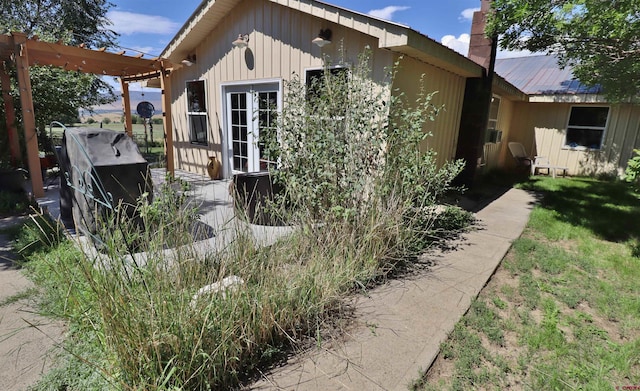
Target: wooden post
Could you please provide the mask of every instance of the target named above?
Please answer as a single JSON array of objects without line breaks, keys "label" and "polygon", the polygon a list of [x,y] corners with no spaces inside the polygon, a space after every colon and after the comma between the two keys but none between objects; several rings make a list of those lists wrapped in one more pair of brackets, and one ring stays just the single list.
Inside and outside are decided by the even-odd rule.
[{"label": "wooden post", "polygon": [[15,49],[15,58],[17,70],[19,90],[22,109],[23,120],[27,153],[27,158],[32,187],[33,197],[40,198],[44,197],[43,179],[41,169],[38,147],[38,142],[32,96],[32,92],[29,69],[28,54],[26,44],[27,40],[25,35],[21,33],[12,33]]},{"label": "wooden post", "polygon": [[160,82],[161,81],[162,100],[163,122],[165,137],[165,151],[166,157],[167,171],[173,178],[175,175],[173,145],[173,132],[172,127],[171,104],[171,85],[169,75],[170,71],[165,69],[165,65],[163,62],[162,66]]},{"label": "wooden post", "polygon": [[12,98],[10,94],[11,86],[11,81],[7,69],[7,65],[4,61],[0,66],[0,87],[2,90],[2,96],[4,104],[5,115],[11,159],[11,165],[16,166],[22,161],[22,157],[16,123],[15,110]]},{"label": "wooden post", "polygon": [[127,134],[131,137],[133,137],[132,130],[131,108],[130,104],[129,87],[128,83],[121,78],[120,78],[122,93],[123,111],[125,119],[125,130]]}]

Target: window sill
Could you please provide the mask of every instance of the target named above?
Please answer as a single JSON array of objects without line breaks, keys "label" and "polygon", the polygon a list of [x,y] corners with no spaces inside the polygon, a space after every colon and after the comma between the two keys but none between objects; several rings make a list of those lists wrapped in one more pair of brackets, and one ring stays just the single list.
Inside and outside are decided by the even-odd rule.
[{"label": "window sill", "polygon": [[562,147],[562,150],[576,151],[587,152],[596,151],[600,151],[603,149],[602,147],[598,148],[590,148],[582,146],[574,147],[568,146],[566,145]]}]

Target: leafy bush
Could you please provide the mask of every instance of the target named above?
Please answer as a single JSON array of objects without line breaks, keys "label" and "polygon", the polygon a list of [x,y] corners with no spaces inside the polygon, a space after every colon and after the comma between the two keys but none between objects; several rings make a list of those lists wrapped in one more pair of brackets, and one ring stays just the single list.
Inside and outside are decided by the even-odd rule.
[{"label": "leafy bush", "polygon": [[636,186],[640,186],[640,149],[634,149],[634,155],[628,162],[627,167],[625,170],[625,175],[624,179],[628,182],[633,184]]},{"label": "leafy bush", "polygon": [[371,75],[370,52],[366,49],[355,66],[338,72],[327,66],[321,76],[312,79],[307,87],[296,74],[285,85],[286,94],[282,112],[278,117],[279,133],[267,136],[269,160],[279,160],[282,168],[274,174],[286,190],[286,206],[314,219],[324,221],[366,215],[369,205],[376,200],[389,201],[399,197],[409,210],[416,210],[434,204],[439,197],[451,188],[451,182],[464,166],[461,161],[446,164],[442,167],[437,166],[434,151],[420,152],[420,144],[432,134],[424,130],[427,121],[433,121],[440,109],[431,103],[434,93],[427,93],[423,88],[417,98],[410,103],[405,95],[391,91],[395,70],[383,81],[374,80]]}]

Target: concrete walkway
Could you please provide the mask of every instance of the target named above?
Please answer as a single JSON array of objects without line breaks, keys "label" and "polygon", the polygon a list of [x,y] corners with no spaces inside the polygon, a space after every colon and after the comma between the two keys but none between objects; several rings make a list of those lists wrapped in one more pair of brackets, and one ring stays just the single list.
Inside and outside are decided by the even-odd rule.
[{"label": "concrete walkway", "polygon": [[249,388],[256,390],[406,390],[436,358],[441,344],[490,278],[511,246],[512,242],[520,236],[527,222],[535,200],[531,194],[517,189],[511,189],[477,213],[480,229],[466,234],[456,250],[448,252],[435,252],[427,255],[425,261],[433,261],[434,267],[418,276],[392,281],[371,291],[368,296],[360,296],[355,299],[355,326],[343,342],[335,342],[294,358],[284,366],[274,370]]},{"label": "concrete walkway", "polygon": [[[13,263],[15,257],[7,236],[0,234],[0,304],[0,361],[0,390],[25,390],[30,386],[34,385],[50,367],[58,345],[63,339],[65,328],[63,323],[41,316],[37,312],[37,305],[32,301],[34,297],[24,297],[14,301],[10,299],[24,293],[34,286]],[[0,219],[0,229],[4,229],[19,223],[23,217],[9,217]]]}]

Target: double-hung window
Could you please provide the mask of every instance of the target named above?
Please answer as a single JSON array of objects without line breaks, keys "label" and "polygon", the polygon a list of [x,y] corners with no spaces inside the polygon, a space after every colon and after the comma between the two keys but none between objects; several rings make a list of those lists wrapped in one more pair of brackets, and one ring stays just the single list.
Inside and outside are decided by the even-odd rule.
[{"label": "double-hung window", "polygon": [[190,142],[194,144],[207,145],[207,132],[208,134],[206,103],[205,84],[205,80],[197,80],[195,81],[189,81],[186,83],[187,99],[187,112],[189,131],[189,136]]},{"label": "double-hung window", "polygon": [[600,149],[602,146],[609,113],[609,107],[589,106],[573,106],[571,110],[566,133],[565,147],[574,148]]},{"label": "double-hung window", "polygon": [[488,126],[485,142],[488,143],[497,143],[501,142],[502,135],[502,131],[498,130],[498,116],[500,108],[501,99],[497,96],[493,96],[491,101],[489,113]]}]

